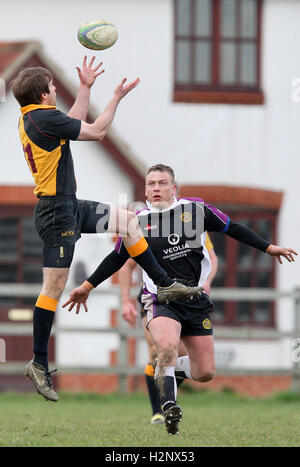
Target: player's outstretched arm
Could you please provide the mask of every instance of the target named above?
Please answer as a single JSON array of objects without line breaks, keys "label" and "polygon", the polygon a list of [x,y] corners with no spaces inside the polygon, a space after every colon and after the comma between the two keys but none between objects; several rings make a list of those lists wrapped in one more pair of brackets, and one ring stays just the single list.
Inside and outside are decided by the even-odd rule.
[{"label": "player's outstretched arm", "polygon": [[70,294],[69,299],[63,304],[63,308],[69,305],[69,311],[71,311],[77,303],[76,314],[78,314],[80,310],[80,307],[82,304],[86,312],[88,309],[86,303],[88,296],[92,289],[96,287],[107,279],[116,272],[124,265],[127,260],[129,256],[122,256],[118,254],[114,249],[101,263],[98,267],[87,280],[83,282],[80,286],[74,289]]},{"label": "player's outstretched arm", "polygon": [[95,140],[102,140],[105,136],[112,123],[118,106],[121,100],[139,84],[140,80],[139,78],[130,83],[126,85],[126,79],[125,77],[115,90],[113,97],[108,104],[104,110],[94,123],[90,124],[82,121],[81,125],[81,129],[79,135],[77,139],[86,141]]},{"label": "player's outstretched arm", "polygon": [[288,248],[283,247],[270,244],[266,250],[266,254],[267,253],[272,256],[276,257],[280,264],[282,264],[282,257],[283,257],[289,262],[294,262],[295,260],[294,255],[298,255],[298,254],[295,250]]},{"label": "player's outstretched arm", "polygon": [[101,62],[93,68],[95,57],[94,55],[87,65],[87,58],[88,57],[84,56],[82,68],[76,67],[80,81],[80,85],[78,93],[75,101],[73,105],[68,114],[69,117],[79,119],[85,121],[87,116],[90,97],[90,90],[94,83],[97,77],[101,75],[104,71],[104,69],[99,70],[103,63]]},{"label": "player's outstretched arm", "polygon": [[76,304],[76,313],[77,315],[80,311],[81,305],[83,306],[86,312],[88,312],[88,308],[86,302],[88,298],[90,292],[94,287],[89,282],[85,281],[83,284],[76,288],[70,293],[69,298],[62,306],[65,307],[69,305],[68,311],[72,311],[72,310]]}]

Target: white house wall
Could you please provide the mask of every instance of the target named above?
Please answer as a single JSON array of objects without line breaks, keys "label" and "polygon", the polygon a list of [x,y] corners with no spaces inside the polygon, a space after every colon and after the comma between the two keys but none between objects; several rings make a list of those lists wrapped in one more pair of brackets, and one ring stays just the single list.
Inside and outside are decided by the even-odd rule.
[{"label": "white house wall", "polygon": [[[129,81],[140,75],[141,84],[120,104],[113,127],[146,164],[164,162],[174,167],[179,184],[229,184],[263,188],[285,192],[279,219],[278,242],[300,251],[299,240],[300,211],[297,207],[299,196],[299,138],[300,102],[295,102],[295,88],[291,85],[294,78],[300,77],[299,47],[300,39],[300,2],[293,0],[264,0],[262,32],[262,89],[266,98],[263,106],[188,104],[172,102],[173,82],[173,0],[85,0],[84,4],[76,0],[43,0],[43,8],[40,1],[4,0],[1,4],[1,40],[22,40],[37,39],[43,44],[46,54],[60,66],[63,73],[75,84],[78,80],[74,65],[79,65],[85,52],[90,58],[93,53],[81,47],[76,38],[76,32],[80,23],[93,18],[110,19],[119,29],[119,40],[111,49],[96,53],[97,60],[103,60],[105,72],[98,80],[92,91],[92,103],[100,110],[104,108],[118,82],[126,75]],[[74,156],[81,195],[97,199],[101,196],[115,200],[120,189],[129,190],[128,181],[119,171],[116,179],[113,165],[106,159],[98,163],[99,171],[93,170],[86,176],[85,157],[95,166],[100,156],[84,143],[75,143]],[[299,258],[296,263],[277,266],[278,288],[288,290],[299,284],[300,264]],[[91,251],[109,248],[96,238],[85,245],[85,238],[80,241],[76,253],[78,259],[86,260],[85,251],[89,250],[91,268],[97,261]],[[277,322],[280,328],[287,330],[293,327],[292,304],[284,299],[284,306],[278,307]],[[250,355],[253,367],[263,362],[272,366],[270,360],[261,360],[262,348],[255,346]],[[288,353],[277,352],[278,366],[290,363]],[[28,175],[19,172],[20,183],[28,183]],[[99,172],[105,169],[104,186],[99,181]],[[267,343],[269,356],[273,352],[275,343]],[[41,8],[47,12],[46,24],[41,18]],[[15,10],[23,12],[15,16]]]}]

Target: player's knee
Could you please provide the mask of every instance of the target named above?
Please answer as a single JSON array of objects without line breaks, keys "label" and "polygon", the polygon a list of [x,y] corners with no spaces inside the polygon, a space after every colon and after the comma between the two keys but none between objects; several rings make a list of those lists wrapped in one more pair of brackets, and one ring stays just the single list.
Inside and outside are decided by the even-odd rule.
[{"label": "player's knee", "polygon": [[151,361],[154,361],[157,357],[157,351],[155,346],[153,345],[154,346],[149,346],[149,353]]},{"label": "player's knee", "polygon": [[176,346],[169,345],[169,346],[165,348],[160,351],[158,357],[160,366],[170,366],[176,363],[178,352],[177,354],[177,350]]},{"label": "player's knee", "polygon": [[199,382],[207,382],[211,381],[214,377],[215,372],[213,368],[209,368],[202,371],[197,375],[196,380]]},{"label": "player's knee", "polygon": [[214,377],[214,372],[208,372],[204,373],[199,381],[202,382],[206,382],[211,381]]}]

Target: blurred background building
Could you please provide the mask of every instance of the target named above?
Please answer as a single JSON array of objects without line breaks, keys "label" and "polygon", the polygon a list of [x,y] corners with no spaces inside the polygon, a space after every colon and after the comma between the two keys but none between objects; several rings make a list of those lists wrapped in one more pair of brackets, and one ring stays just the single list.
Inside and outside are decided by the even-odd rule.
[{"label": "blurred background building", "polygon": [[[21,288],[17,299],[14,285],[35,284],[38,292],[41,281],[41,246],[31,223],[35,201],[31,177],[20,147],[17,128],[19,108],[9,89],[9,83],[23,66],[47,66],[53,71],[58,94],[57,107],[66,112],[72,105],[78,84],[76,65],[80,65],[84,54],[94,55],[77,42],[77,29],[81,23],[95,18],[110,19],[119,30],[119,41],[110,49],[95,54],[97,59],[103,61],[105,70],[93,88],[89,117],[92,121],[109,100],[116,86],[125,75],[130,81],[140,75],[141,83],[121,104],[108,137],[101,143],[72,143],[79,198],[109,201],[123,205],[134,200],[143,201],[144,172],[148,166],[161,162],[173,166],[182,196],[201,197],[259,233],[269,241],[299,250],[300,212],[297,208],[299,185],[298,129],[300,113],[299,19],[300,3],[294,0],[85,0],[42,1],[1,0],[0,72],[1,83],[0,128],[2,146],[0,180],[0,334],[6,342],[6,363],[0,364],[0,390],[12,387],[26,388],[22,375],[23,363],[31,358],[32,300]],[[280,265],[269,257],[219,234],[213,234],[212,238],[219,258],[219,270],[212,293],[215,304],[214,320],[216,340],[217,376],[207,387],[231,386],[243,391],[259,394],[290,387],[293,366],[291,333],[296,332],[295,301],[289,294],[299,286],[300,262]],[[51,345],[51,358],[62,369],[58,384],[69,389],[115,390],[118,384],[111,365],[118,361],[119,336],[113,330],[119,305],[116,278],[100,287],[107,294],[90,296],[88,314],[73,315],[59,308],[56,318],[56,332]],[[83,236],[77,245],[68,287],[72,287],[90,273],[113,246],[112,239],[101,235]],[[144,342],[131,337],[129,353],[131,364],[140,369],[146,361],[146,351]],[[252,292],[252,298],[236,300],[230,288],[240,288]],[[256,289],[275,291],[276,295],[267,300]],[[220,287],[230,290],[227,298],[217,293]],[[89,332],[101,327],[107,332]]]}]

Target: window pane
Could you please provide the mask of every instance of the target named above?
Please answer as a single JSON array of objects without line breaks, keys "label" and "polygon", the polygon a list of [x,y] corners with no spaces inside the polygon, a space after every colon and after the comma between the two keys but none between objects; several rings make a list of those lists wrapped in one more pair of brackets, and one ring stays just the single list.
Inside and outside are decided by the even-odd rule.
[{"label": "window pane", "polygon": [[191,61],[190,52],[190,46],[189,42],[185,41],[177,41],[177,51],[176,74],[176,79],[177,83],[186,83],[190,82],[190,59]]},{"label": "window pane", "polygon": [[195,81],[198,83],[209,83],[211,80],[211,43],[202,41],[196,43],[196,74]]},{"label": "window pane", "polygon": [[250,287],[251,283],[251,273],[247,272],[243,272],[238,274],[238,279],[237,284],[238,282],[238,287]]},{"label": "window pane", "polygon": [[257,0],[244,0],[241,2],[241,28],[240,35],[243,37],[256,38],[257,34]]},{"label": "window pane", "polygon": [[38,235],[34,226],[33,219],[28,217],[23,219],[23,247],[24,257],[42,257],[42,243],[40,238]]},{"label": "window pane", "polygon": [[240,302],[238,303],[237,316],[237,321],[240,322],[244,323],[252,321],[251,320],[251,306],[250,302]]},{"label": "window pane", "polygon": [[225,303],[222,301],[214,301],[214,308],[213,312],[211,316],[214,322],[223,321],[224,321],[225,317]]},{"label": "window pane", "polygon": [[17,251],[17,246],[18,224],[18,219],[6,218],[8,219],[0,219],[0,259],[9,258],[16,258],[18,254]]},{"label": "window pane", "polygon": [[245,43],[241,45],[241,65],[240,76],[241,84],[246,85],[255,85],[257,81],[257,48],[256,44],[252,43]]},{"label": "window pane", "polygon": [[218,257],[218,259],[219,269],[224,267],[226,266],[225,255],[225,247],[226,235],[218,233],[215,233],[209,232],[210,237],[213,244],[214,245],[214,249]]},{"label": "window pane", "polygon": [[23,282],[26,283],[41,283],[42,281],[42,266],[39,264],[25,264],[23,270]]},{"label": "window pane", "polygon": [[233,43],[226,42],[221,44],[220,70],[220,78],[221,84],[235,84],[236,80],[236,45],[237,44]]},{"label": "window pane", "polygon": [[236,37],[237,33],[236,28],[237,20],[236,22],[237,16],[237,4],[236,0],[221,0],[221,37],[225,38],[228,37]]},{"label": "window pane", "polygon": [[4,264],[0,265],[0,283],[13,282],[17,282],[17,272],[18,270],[16,265],[15,265]]},{"label": "window pane", "polygon": [[250,247],[247,245],[242,243],[238,243],[238,265],[241,267],[250,267],[252,263],[252,252],[251,247]]},{"label": "window pane", "polygon": [[258,272],[256,276],[257,284],[256,286],[259,287],[271,287],[271,274],[268,272],[264,272],[260,271],[262,272]]},{"label": "window pane", "polygon": [[177,34],[184,35],[190,35],[191,33],[191,0],[177,0]]},{"label": "window pane", "polygon": [[196,35],[201,35],[210,36],[212,33],[212,1],[210,0],[196,0]]},{"label": "window pane", "polygon": [[256,232],[266,240],[269,242],[273,241],[272,240],[272,228],[271,221],[267,219],[259,219],[257,222]]},{"label": "window pane", "polygon": [[261,252],[257,250],[256,255],[256,265],[260,267],[267,267],[271,269],[272,265],[272,261],[273,261],[271,256],[265,253]]},{"label": "window pane", "polygon": [[224,269],[220,269],[220,267],[218,267],[218,270],[216,275],[214,279],[213,280],[212,287],[224,287],[225,285],[225,271]]},{"label": "window pane", "polygon": [[258,323],[262,324],[270,322],[271,318],[271,304],[266,302],[260,302],[256,304],[256,307],[254,313],[254,319],[256,323]]}]

